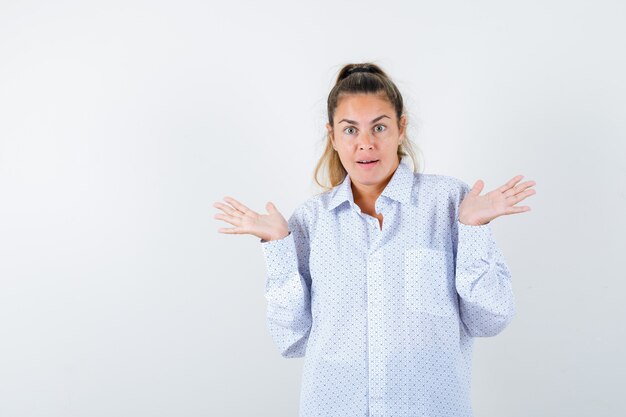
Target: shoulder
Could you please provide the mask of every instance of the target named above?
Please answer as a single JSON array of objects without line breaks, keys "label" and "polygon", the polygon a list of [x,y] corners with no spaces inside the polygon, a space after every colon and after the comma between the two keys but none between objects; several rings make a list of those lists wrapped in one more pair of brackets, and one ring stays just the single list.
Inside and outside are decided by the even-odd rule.
[{"label": "shoulder", "polygon": [[440,196],[448,197],[456,200],[463,197],[470,190],[470,186],[462,180],[453,176],[441,174],[435,174],[415,173],[416,180],[418,181],[420,188],[424,189],[429,193]]},{"label": "shoulder", "polygon": [[303,202],[296,206],[291,217],[304,224],[311,225],[326,209],[331,195],[332,189],[312,196]]}]

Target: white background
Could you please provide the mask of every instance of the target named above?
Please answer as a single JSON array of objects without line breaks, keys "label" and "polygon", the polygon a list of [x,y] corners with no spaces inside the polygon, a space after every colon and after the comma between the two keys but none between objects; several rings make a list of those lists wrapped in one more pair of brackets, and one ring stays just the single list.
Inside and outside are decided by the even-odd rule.
[{"label": "white background", "polygon": [[193,1],[1,1],[0,6],[0,417],[48,416],[296,416],[303,360],[280,358],[265,327],[265,264],[257,237],[219,234],[217,228],[231,226],[213,218],[213,203],[230,194],[258,212],[271,200],[286,217],[315,191],[311,173],[323,146],[326,98],[340,68],[346,63],[370,61],[382,65],[403,92],[411,126],[409,136],[423,151],[423,172],[452,175],[472,184],[480,177],[491,191],[518,173],[537,182],[537,194],[524,201],[532,211],[495,219],[492,229],[512,271],[518,316],[500,336],[475,340],[473,402],[476,416],[623,416],[624,345],[626,341],[623,256],[625,228],[626,7],[622,1],[406,1],[229,2]]}]

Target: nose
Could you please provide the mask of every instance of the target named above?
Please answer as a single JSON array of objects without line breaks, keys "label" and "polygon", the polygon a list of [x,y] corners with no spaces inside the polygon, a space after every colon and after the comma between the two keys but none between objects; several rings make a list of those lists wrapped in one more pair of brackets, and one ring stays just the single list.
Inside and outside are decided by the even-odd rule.
[{"label": "nose", "polygon": [[359,140],[359,149],[365,149],[363,148],[372,149],[373,147],[372,140],[368,132],[364,132],[360,135]]}]

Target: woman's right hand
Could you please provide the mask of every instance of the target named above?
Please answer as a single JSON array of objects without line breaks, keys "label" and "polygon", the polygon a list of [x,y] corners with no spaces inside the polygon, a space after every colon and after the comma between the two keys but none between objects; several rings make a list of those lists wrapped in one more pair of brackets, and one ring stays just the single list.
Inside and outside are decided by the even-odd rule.
[{"label": "woman's right hand", "polygon": [[286,220],[276,208],[273,203],[269,202],[266,205],[267,214],[260,214],[250,209],[233,198],[227,196],[223,198],[228,204],[220,202],[216,202],[213,206],[222,210],[224,214],[219,213],[214,215],[214,218],[223,220],[235,226],[232,228],[222,228],[218,229],[219,233],[232,234],[251,234],[260,238],[266,241],[281,239],[289,235],[288,224]]}]

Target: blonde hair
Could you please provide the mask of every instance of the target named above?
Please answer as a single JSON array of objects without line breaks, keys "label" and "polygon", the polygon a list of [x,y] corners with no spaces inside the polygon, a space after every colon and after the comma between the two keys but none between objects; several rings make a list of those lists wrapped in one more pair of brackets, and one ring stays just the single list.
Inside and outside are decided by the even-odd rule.
[{"label": "blonde hair", "polygon": [[[400,119],[405,110],[402,96],[395,84],[378,65],[371,63],[362,63],[358,64],[347,64],[340,70],[335,84],[329,94],[327,101],[328,122],[332,127],[334,123],[334,115],[339,99],[350,94],[380,94],[385,96],[393,106],[400,128]],[[347,173],[341,162],[338,154],[333,147],[329,133],[325,135],[326,144],[323,152],[315,167],[313,176],[316,183],[326,191],[331,189],[343,181]],[[397,154],[400,161],[407,155],[412,161],[414,173],[419,167],[416,154],[417,148],[409,139],[405,133],[404,138],[398,148]]]}]

